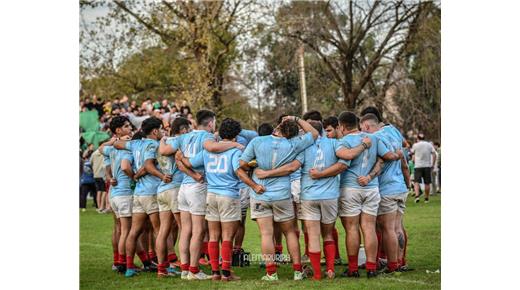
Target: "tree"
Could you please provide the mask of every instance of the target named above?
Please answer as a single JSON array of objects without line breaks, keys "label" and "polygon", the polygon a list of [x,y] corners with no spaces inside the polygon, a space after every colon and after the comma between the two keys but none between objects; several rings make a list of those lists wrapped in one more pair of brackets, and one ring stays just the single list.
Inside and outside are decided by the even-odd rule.
[{"label": "tree", "polygon": [[[94,2],[80,1],[82,9],[104,4],[110,11],[107,16],[98,19],[96,28],[90,31],[84,31],[80,38],[86,48],[83,52],[83,71],[84,79],[102,76],[122,77],[120,63],[124,57],[120,57],[122,47],[127,47],[126,52],[139,52],[146,48],[157,47],[176,52],[176,63],[168,63],[173,68],[182,62],[184,77],[188,83],[183,84],[183,80],[175,79],[182,84],[175,86],[191,88],[185,94],[188,100],[198,104],[198,106],[210,106],[218,112],[221,110],[225,76],[240,53],[236,50],[237,40],[249,27],[248,14],[245,9],[252,2],[238,1],[201,1],[197,2],[173,1],[154,2],[150,1],[134,1]],[[156,86],[155,80],[144,85],[145,87]],[[175,85],[171,83],[160,83],[167,88]],[[192,82],[193,78],[197,78],[197,82]],[[104,40],[98,35],[103,35]]]},{"label": "tree", "polygon": [[378,1],[359,3],[355,1],[315,1],[311,2],[291,2],[278,10],[277,23],[281,28],[282,35],[301,41],[315,53],[323,62],[331,73],[333,82],[341,88],[343,102],[347,109],[354,110],[359,102],[360,96],[367,87],[377,94],[379,88],[377,83],[373,81],[373,76],[390,67],[402,53],[401,49],[406,43],[410,24],[417,12],[418,4],[401,1]]}]

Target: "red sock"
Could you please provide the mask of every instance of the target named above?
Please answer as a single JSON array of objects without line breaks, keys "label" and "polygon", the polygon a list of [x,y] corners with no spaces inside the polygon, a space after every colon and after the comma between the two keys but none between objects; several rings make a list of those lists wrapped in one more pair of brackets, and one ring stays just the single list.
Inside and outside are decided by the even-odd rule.
[{"label": "red sock", "polygon": [[135,269],[136,267],[134,263],[134,261],[133,256],[127,256],[126,259],[126,265],[127,269]]},{"label": "red sock", "polygon": [[317,252],[309,252],[309,256],[310,260],[313,270],[314,276],[312,277],[316,280],[320,280],[321,278],[321,264],[320,266],[321,252],[319,251]]},{"label": "red sock", "polygon": [[148,261],[149,261],[147,254],[145,251],[141,251],[137,253],[138,256],[141,262],[144,263]]},{"label": "red sock", "polygon": [[307,232],[304,232],[304,236],[305,248],[305,255],[309,256],[307,255],[309,255],[308,245],[308,241],[309,241]]},{"label": "red sock", "polygon": [[196,274],[200,271],[198,266],[195,267],[189,266],[189,271],[194,274]]},{"label": "red sock", "polygon": [[335,242],[333,241],[324,241],[324,249],[326,261],[326,267],[327,271],[331,270],[334,271],[334,267],[335,247]]},{"label": "red sock", "polygon": [[119,254],[116,250],[116,252],[113,252],[113,263],[114,265],[118,264],[119,260]]},{"label": "red sock", "polygon": [[149,250],[148,255],[149,260],[151,260],[155,258],[156,256],[155,252],[154,251],[150,251]]},{"label": "red sock", "polygon": [[209,250],[208,245],[209,243],[207,242],[203,242],[202,249],[201,248],[201,253],[207,256],[208,254],[209,256]]},{"label": "red sock", "polygon": [[293,270],[296,271],[302,272],[302,265],[300,264],[293,264]]},{"label": "red sock", "polygon": [[336,228],[333,228],[332,234],[335,245],[335,258],[338,259],[340,258],[339,247],[338,241],[339,239],[338,232]]},{"label": "red sock", "polygon": [[157,265],[157,269],[158,273],[167,273],[167,270],[166,270],[169,266],[169,262],[167,261],[162,263],[161,263]]},{"label": "red sock", "polygon": [[228,271],[232,270],[231,269],[231,261],[232,251],[231,253],[232,246],[232,242],[230,241],[223,241],[222,244],[222,269]]},{"label": "red sock", "polygon": [[212,270],[213,271],[219,271],[219,242],[217,241],[210,241],[208,244],[209,257]]},{"label": "red sock", "polygon": [[284,252],[283,251],[283,245],[281,244],[277,245],[275,245],[275,252],[280,253]]},{"label": "red sock", "polygon": [[123,254],[119,254],[118,260],[118,264],[123,265],[127,264],[126,263],[126,256]]},{"label": "red sock", "polygon": [[388,264],[388,268],[390,271],[394,271],[398,269],[398,262],[389,262]]},{"label": "red sock", "polygon": [[348,258],[349,262],[348,263],[349,272],[353,272],[358,270],[358,255],[349,255]]},{"label": "red sock", "polygon": [[190,267],[189,264],[181,264],[181,271],[189,271]]},{"label": "red sock", "polygon": [[170,263],[173,263],[177,261],[178,259],[178,257],[177,257],[175,252],[174,252],[170,254],[168,254],[167,258]]},{"label": "red sock", "polygon": [[375,262],[371,262],[367,261],[366,264],[366,270],[369,271],[376,271],[376,264]]},{"label": "red sock", "polygon": [[276,264],[274,263],[269,263],[271,264],[267,264],[266,267],[267,274],[271,275],[275,273],[276,273],[277,269],[276,271]]}]

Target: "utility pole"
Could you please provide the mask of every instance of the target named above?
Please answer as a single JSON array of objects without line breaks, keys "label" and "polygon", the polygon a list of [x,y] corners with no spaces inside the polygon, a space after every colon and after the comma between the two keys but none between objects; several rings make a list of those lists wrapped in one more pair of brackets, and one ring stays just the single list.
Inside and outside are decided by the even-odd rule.
[{"label": "utility pole", "polygon": [[308,111],[307,104],[306,86],[305,79],[304,55],[304,46],[302,42],[300,42],[300,45],[297,52],[298,56],[298,61],[300,85],[301,96],[302,108],[302,114]]}]

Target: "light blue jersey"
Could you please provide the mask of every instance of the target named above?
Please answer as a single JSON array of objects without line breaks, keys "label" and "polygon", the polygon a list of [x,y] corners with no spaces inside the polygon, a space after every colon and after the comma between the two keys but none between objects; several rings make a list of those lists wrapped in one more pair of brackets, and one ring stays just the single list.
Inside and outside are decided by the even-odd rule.
[{"label": "light blue jersey", "polygon": [[[271,135],[254,138],[247,146],[240,159],[246,162],[256,159],[259,168],[265,170],[269,170],[277,168],[293,161],[298,154],[314,143],[314,140],[311,133],[306,134],[289,139],[282,137],[278,137]],[[253,180],[257,183],[264,186],[266,190],[264,193],[259,195],[253,192],[251,193],[255,199],[266,201],[273,201],[287,199],[291,197],[290,180],[289,176],[277,177],[262,179],[258,179],[253,173]]]},{"label": "light blue jersey", "polygon": [[240,198],[239,191],[239,186],[240,180],[235,172],[239,167],[239,159],[242,153],[238,148],[232,148],[220,153],[211,153],[205,150],[199,152],[196,156],[189,159],[189,160],[193,167],[199,167],[203,166],[205,171],[205,176],[208,186],[208,192],[229,197],[236,199]]},{"label": "light blue jersey", "polygon": [[[175,139],[171,145],[174,150],[180,149],[184,156],[187,158],[195,157],[198,153],[204,151],[203,145],[205,141],[210,140],[215,140],[214,135],[204,130],[194,130],[190,132],[182,135]],[[198,183],[193,178],[185,174],[183,178],[182,183],[183,184]],[[204,174],[204,166],[192,167],[194,171]]]},{"label": "light blue jersey", "polygon": [[314,168],[320,171],[322,171],[338,162],[348,165],[347,161],[340,159],[336,156],[336,152],[344,147],[339,140],[319,136],[313,145],[307,148],[304,152],[304,160],[302,169],[301,198],[303,200],[322,200],[338,198],[339,196],[339,180],[337,176],[316,179],[312,179],[310,176],[309,171]]},{"label": "light blue jersey", "polygon": [[[289,175],[291,183],[292,182],[296,180],[300,180],[302,176],[302,169],[301,167]],[[298,160],[302,165],[304,161],[304,152],[302,151],[296,156],[296,160]]]},{"label": "light blue jersey", "polygon": [[[401,163],[400,159],[395,161],[386,161],[378,178],[379,182],[379,190],[381,195],[394,195],[407,192],[407,188],[405,183],[403,174],[401,168]],[[388,126],[385,126],[375,133],[375,135],[384,140],[387,145],[388,143],[392,151],[402,150],[402,142],[403,142],[401,134],[392,125]]]},{"label": "light blue jersey", "polygon": [[[184,173],[178,169],[173,155],[169,156],[163,156],[158,153],[157,158],[158,164],[160,169],[163,174],[172,175],[172,180],[169,184],[162,181],[161,182],[157,190],[157,194],[180,186],[184,177]],[[164,142],[168,145],[172,146],[175,139],[180,137],[170,137]]]},{"label": "light blue jersey", "polygon": [[104,157],[104,166],[110,165],[111,167],[112,176],[117,180],[117,185],[114,186],[110,186],[110,197],[123,196],[128,196],[133,194],[131,188],[131,179],[125,174],[121,168],[121,164],[122,160],[127,159],[132,165],[133,161],[133,157],[131,153],[127,150],[118,150],[111,146],[105,146],[102,153]]},{"label": "light blue jersey", "polygon": [[[258,137],[258,133],[255,131],[250,130],[242,129],[238,136],[237,134],[236,140],[237,142],[245,147],[247,147],[248,143],[253,139],[256,137]],[[241,181],[240,180],[239,187],[240,189],[248,187],[246,184]]]},{"label": "light blue jersey", "polygon": [[364,188],[366,189],[378,187],[378,179],[377,177],[371,180],[367,186],[363,187],[358,184],[357,179],[359,177],[368,175],[377,161],[377,156],[381,157],[390,151],[387,145],[379,138],[376,135],[362,132],[356,132],[358,133],[349,134],[343,137],[340,142],[347,148],[353,148],[361,144],[364,137],[367,136],[371,139],[372,143],[371,147],[365,150],[353,160],[348,161],[348,169],[341,174],[340,183],[340,187],[358,188],[360,189]]},{"label": "light blue jersey", "polygon": [[[157,151],[159,143],[158,141],[146,138],[148,139],[126,141],[126,149],[131,151],[133,155],[134,159],[134,172],[136,172],[139,168],[143,167],[146,160],[151,159],[157,159]],[[157,189],[160,183],[161,183],[161,179],[155,176],[150,174],[146,174],[137,180],[137,183],[134,192],[135,195],[140,196],[148,196],[157,194]]]}]

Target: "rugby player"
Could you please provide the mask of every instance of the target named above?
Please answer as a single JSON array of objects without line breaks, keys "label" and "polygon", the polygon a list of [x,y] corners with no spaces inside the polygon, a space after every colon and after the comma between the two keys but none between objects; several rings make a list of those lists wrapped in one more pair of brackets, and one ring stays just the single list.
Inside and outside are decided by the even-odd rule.
[{"label": "rugby player", "polygon": [[[404,221],[403,217],[405,208],[403,202],[403,207],[399,207],[396,214],[395,225],[395,231],[398,243],[398,255],[399,271],[404,271],[411,270],[406,263],[406,251],[408,239],[407,233],[404,226]],[[382,132],[393,137],[396,140],[401,143],[401,147],[396,144],[395,148],[404,150],[409,146],[409,144],[396,127],[391,124],[385,124],[378,109],[374,107],[369,106],[362,111],[362,115],[370,113],[374,114],[377,118],[379,127]],[[400,165],[405,184],[408,187],[411,178],[409,168],[406,159],[407,154],[403,154]],[[375,174],[375,172],[371,172],[371,174]],[[382,180],[384,183],[385,179]]]},{"label": "rugby player", "polygon": [[[194,168],[204,166],[208,189],[207,198],[207,213],[205,218],[208,222],[209,230],[209,250],[210,262],[213,274],[211,280],[220,280],[225,281],[238,280],[239,278],[231,274],[231,266],[232,240],[240,223],[241,215],[239,188],[240,181],[239,176],[248,184],[254,184],[253,188],[257,192],[261,192],[264,187],[253,183],[245,171],[239,168],[239,159],[242,152],[238,148],[232,148],[220,153],[213,153],[203,150],[193,157],[188,159],[184,157],[179,158],[187,168]],[[235,142],[238,135],[241,131],[240,123],[232,119],[225,119],[219,127],[219,136],[222,140],[221,143],[226,143]],[[222,274],[221,276],[219,265],[219,241],[222,240]]]},{"label": "rugby player", "polygon": [[[181,171],[185,173],[178,194],[178,208],[180,212],[181,220],[181,232],[179,242],[179,250],[181,262],[181,279],[194,280],[203,280],[212,278],[199,270],[199,261],[205,229],[204,225],[205,221],[204,217],[206,213],[206,205],[207,185],[203,178],[204,167],[194,167],[193,170],[186,168],[181,161],[176,160],[176,164]],[[164,147],[159,153],[163,155],[168,155],[175,154],[179,149],[184,156],[189,158],[193,157],[204,149],[213,153],[225,151],[234,147],[241,149],[244,147],[236,142],[221,143],[216,142],[213,134],[216,126],[216,114],[208,110],[199,110],[196,115],[197,123],[197,129],[182,135],[175,139],[173,143]]]},{"label": "rugby player", "polygon": [[141,128],[142,133],[146,136],[146,139],[126,141],[122,140],[114,142],[114,148],[122,150],[123,149],[129,150],[132,154],[134,158],[134,168],[137,172],[136,176],[137,182],[134,194],[132,210],[132,225],[126,242],[127,266],[125,277],[131,277],[136,275],[137,273],[133,260],[136,248],[136,241],[139,235],[142,233],[145,222],[149,219],[153,229],[154,235],[158,236],[160,222],[158,214],[157,189],[161,181],[167,183],[171,183],[171,176],[163,174],[155,165],[159,143],[158,141],[162,138],[162,120],[154,117],[151,117],[143,121]]},{"label": "rugby player", "polygon": [[112,232],[118,232],[119,236],[117,239],[113,233],[113,238],[117,243],[117,251],[114,251],[114,264],[119,272],[123,273],[126,269],[125,243],[131,226],[132,207],[133,193],[130,186],[131,178],[127,175],[133,175],[132,168],[133,157],[131,153],[125,150],[115,150],[112,145],[118,139],[130,138],[132,131],[132,127],[127,117],[119,116],[115,116],[111,121],[109,126],[111,131],[115,136],[112,140],[101,145],[98,150],[104,157],[104,164],[107,170],[106,173],[107,178],[111,183],[109,194],[109,201],[115,217],[114,227],[118,229]]},{"label": "rugby player", "polygon": [[[262,251],[266,265],[267,274],[261,279],[271,281],[278,280],[274,261],[273,222],[279,223],[282,231],[286,238],[289,252],[293,262],[294,280],[302,280],[304,276],[302,270],[300,251],[294,223],[295,215],[291,197],[289,176],[270,178],[259,180],[253,173],[253,180],[266,188],[264,194],[251,193],[251,218],[257,222],[260,230],[262,243]],[[247,146],[240,159],[240,165],[242,169],[249,170],[249,162],[256,158],[259,169],[268,170],[281,166],[294,160],[298,154],[311,145],[318,136],[318,132],[308,122],[293,116],[287,116],[277,128],[283,137],[278,137],[273,135],[258,137],[252,140]],[[298,133],[298,125],[307,133],[301,136],[295,137]]]},{"label": "rugby player", "polygon": [[[156,239],[156,247],[158,262],[158,277],[175,276],[174,268],[169,268],[170,262],[174,263],[177,259],[174,248],[175,242],[173,238],[168,239],[172,232],[178,229],[178,220],[180,224],[180,216],[177,199],[179,190],[184,174],[177,168],[175,160],[171,154],[169,156],[158,154],[157,160],[162,173],[170,176],[172,181],[167,183],[162,180],[157,190],[157,200],[159,208],[159,212],[160,226],[159,233]],[[184,118],[180,117],[172,121],[171,130],[174,137],[168,138],[162,138],[160,142],[159,149],[167,144],[172,144],[174,140],[183,134],[188,133],[190,129],[190,121]],[[170,254],[167,250],[171,250]]]},{"label": "rugby player", "polygon": [[[398,240],[395,229],[397,220],[397,212],[404,213],[407,194],[407,189],[402,170],[402,164],[406,164],[406,161],[402,155],[399,160],[385,162],[378,177],[379,183],[379,191],[381,196],[381,200],[379,205],[377,221],[381,225],[382,231],[382,240],[388,261],[386,273],[391,273],[399,269],[398,256]],[[390,145],[392,151],[397,151],[402,149],[402,139],[398,139],[398,136],[394,136],[394,131],[388,126],[384,126],[380,128],[378,116],[370,113],[363,116],[360,121],[360,126],[363,132],[372,133],[380,138],[385,139],[385,143]],[[368,183],[369,178],[365,176],[358,178],[358,183],[363,186]],[[377,172],[372,175],[378,176]]]},{"label": "rugby player", "polygon": [[377,177],[368,176],[370,181],[366,186],[362,187],[358,184],[357,179],[360,176],[366,176],[376,163],[378,156],[386,160],[397,160],[401,157],[390,150],[382,140],[371,134],[360,132],[358,128],[358,118],[353,112],[343,112],[338,116],[342,144],[347,148],[351,148],[359,145],[364,137],[368,136],[372,141],[372,146],[347,164],[348,169],[341,174],[340,183],[339,214],[343,225],[347,233],[348,270],[343,275],[349,277],[359,277],[358,266],[358,257],[360,242],[359,227],[361,227],[364,239],[365,250],[367,258],[366,266],[367,272],[367,277],[370,278],[377,276],[376,267],[377,245],[376,228],[375,230],[377,212],[380,200]]}]

